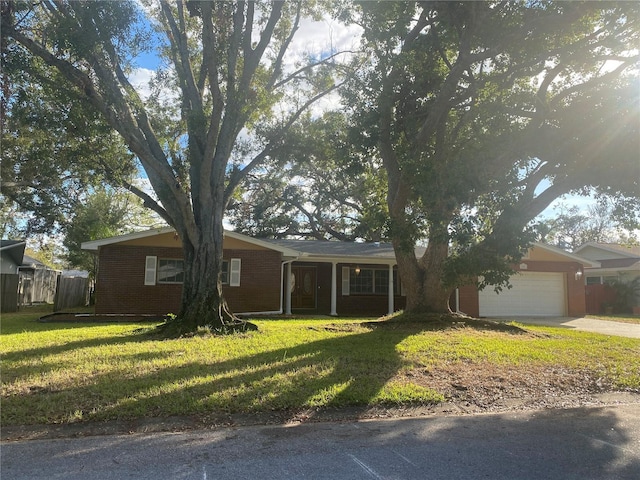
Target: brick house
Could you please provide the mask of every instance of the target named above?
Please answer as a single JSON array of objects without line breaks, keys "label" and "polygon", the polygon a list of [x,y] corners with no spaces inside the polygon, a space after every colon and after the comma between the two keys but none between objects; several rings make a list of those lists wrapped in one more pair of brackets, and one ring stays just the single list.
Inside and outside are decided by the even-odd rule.
[{"label": "brick house", "polygon": [[[337,315],[381,315],[404,308],[404,303],[392,245],[376,243],[354,243],[296,240],[262,240],[227,231],[223,242],[223,291],[230,308],[238,314],[270,314],[311,313]],[[180,239],[172,228],[168,227],[83,243],[81,248],[98,254],[98,270],[96,280],[96,314],[144,314],[161,315],[177,312],[180,307],[183,261]]]},{"label": "brick house", "polygon": [[600,266],[597,262],[592,261],[551,246],[540,243],[535,243],[518,265],[513,265],[515,273],[510,279],[511,288],[498,293],[491,286],[479,291],[472,284],[459,288],[456,293],[457,310],[476,317],[525,316],[583,316],[586,312],[586,304],[584,282],[585,269]]},{"label": "brick house", "polygon": [[[583,257],[598,262],[598,267],[585,269],[586,307],[588,314],[600,314],[606,312],[607,305],[612,308],[616,301],[616,292],[608,283],[612,281],[619,281],[625,283],[631,282],[640,277],[640,246],[625,245],[608,243],[589,242],[575,249],[575,253]],[[634,312],[640,313],[640,294],[636,294],[633,308]]]},{"label": "brick house", "polygon": [[[223,246],[223,291],[231,309],[238,314],[292,314],[357,315],[378,316],[404,309],[405,301],[392,246],[384,243],[354,243],[330,241],[276,240],[256,239],[227,230]],[[96,281],[96,314],[142,314],[163,315],[177,312],[180,306],[183,263],[180,239],[171,227],[82,243],[82,248],[98,254],[98,269]],[[557,291],[561,291],[563,313],[574,315],[584,310],[584,287],[580,292],[574,277],[583,270],[584,260],[550,247],[536,246],[516,270],[526,270],[528,279],[536,273],[549,275],[534,278],[531,294],[536,298],[526,315],[553,314],[539,309],[540,303],[549,299],[558,304]],[[483,307],[487,303],[474,287],[461,287],[453,298],[451,307],[472,315],[495,314]],[[541,283],[551,285],[546,290],[539,288]],[[418,247],[416,254],[421,255],[425,250]],[[509,315],[511,310],[507,309],[504,314]]]}]

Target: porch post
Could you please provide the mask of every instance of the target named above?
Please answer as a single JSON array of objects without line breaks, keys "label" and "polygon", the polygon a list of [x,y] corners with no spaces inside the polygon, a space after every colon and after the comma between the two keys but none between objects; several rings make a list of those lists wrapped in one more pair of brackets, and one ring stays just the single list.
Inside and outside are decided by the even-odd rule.
[{"label": "porch post", "polygon": [[337,316],[337,262],[332,262],[331,285],[331,306],[330,315]]},{"label": "porch post", "polygon": [[291,263],[293,262],[288,262],[286,265],[285,293],[285,315],[291,315],[291,272]]},{"label": "porch post", "polygon": [[389,315],[394,314],[394,290],[393,285],[394,287],[393,278],[394,273],[393,270],[393,265],[389,265],[389,276],[388,274],[389,279],[388,288],[388,311]]}]

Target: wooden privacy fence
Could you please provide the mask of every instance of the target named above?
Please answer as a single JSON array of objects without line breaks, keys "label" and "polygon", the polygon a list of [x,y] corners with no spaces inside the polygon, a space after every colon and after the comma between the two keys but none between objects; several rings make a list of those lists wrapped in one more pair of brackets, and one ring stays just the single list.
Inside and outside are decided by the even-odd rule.
[{"label": "wooden privacy fence", "polygon": [[604,284],[585,285],[586,303],[586,314],[601,314],[605,313],[605,306],[608,304],[612,304],[616,299],[616,293],[614,289],[608,285]]},{"label": "wooden privacy fence", "polygon": [[80,277],[64,277],[60,276],[58,280],[57,290],[54,303],[54,311],[58,311],[68,308],[84,306],[88,304],[89,296],[89,279]]},{"label": "wooden privacy fence", "polygon": [[18,308],[18,286],[19,276],[16,274],[0,274],[0,311],[3,313],[16,312]]},{"label": "wooden privacy fence", "polygon": [[19,282],[18,297],[19,306],[24,306],[43,303],[50,304],[54,302],[57,285],[57,280],[60,275],[58,271],[46,269],[37,269],[33,270],[27,269],[19,273],[20,278]]}]

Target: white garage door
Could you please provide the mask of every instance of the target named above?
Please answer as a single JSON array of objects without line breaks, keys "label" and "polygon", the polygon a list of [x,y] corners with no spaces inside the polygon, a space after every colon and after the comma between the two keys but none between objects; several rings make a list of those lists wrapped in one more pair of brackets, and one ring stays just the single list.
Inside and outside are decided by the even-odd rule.
[{"label": "white garage door", "polygon": [[491,286],[479,292],[479,310],[480,316],[565,316],[566,308],[566,299],[564,275],[561,273],[523,272],[510,278],[512,289],[505,289],[497,295]]}]

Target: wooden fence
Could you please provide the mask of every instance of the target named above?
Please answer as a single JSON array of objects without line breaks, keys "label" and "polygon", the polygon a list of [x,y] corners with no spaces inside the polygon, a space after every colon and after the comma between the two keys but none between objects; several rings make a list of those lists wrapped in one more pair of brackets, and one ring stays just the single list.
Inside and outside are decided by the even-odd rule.
[{"label": "wooden fence", "polygon": [[615,303],[616,297],[616,292],[611,286],[604,284],[585,285],[586,303],[586,314],[602,314],[606,313],[606,305]]},{"label": "wooden fence", "polygon": [[19,278],[17,274],[0,274],[0,312],[5,313],[18,311],[18,282]]},{"label": "wooden fence", "polygon": [[64,277],[60,276],[58,280],[57,290],[54,303],[54,311],[59,311],[64,309],[85,306],[88,304],[89,298],[89,278],[73,277]]},{"label": "wooden fence", "polygon": [[43,303],[50,304],[54,303],[57,285],[57,280],[60,275],[58,271],[46,269],[37,269],[35,270],[26,270],[19,273],[20,279],[18,295],[19,306],[24,306]]}]

